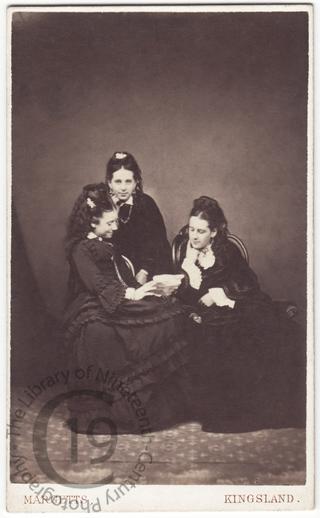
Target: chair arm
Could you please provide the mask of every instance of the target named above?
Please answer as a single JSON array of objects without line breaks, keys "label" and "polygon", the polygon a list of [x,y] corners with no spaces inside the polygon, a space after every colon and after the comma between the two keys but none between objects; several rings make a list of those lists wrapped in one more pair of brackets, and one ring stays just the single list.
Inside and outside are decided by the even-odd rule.
[{"label": "chair arm", "polygon": [[274,303],[279,313],[285,314],[289,319],[293,318],[297,315],[298,311],[298,307],[297,306],[294,302],[286,300],[275,300]]}]

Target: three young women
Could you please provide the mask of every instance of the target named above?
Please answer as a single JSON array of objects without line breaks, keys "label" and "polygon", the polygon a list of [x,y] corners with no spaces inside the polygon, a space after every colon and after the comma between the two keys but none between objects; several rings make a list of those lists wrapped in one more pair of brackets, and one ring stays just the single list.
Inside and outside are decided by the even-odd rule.
[{"label": "three young women", "polygon": [[[227,220],[217,201],[204,195],[195,200],[180,248],[178,269],[185,278],[175,297],[161,298],[155,296],[152,282],[148,281],[154,274],[171,272],[171,253],[162,216],[153,199],[142,192],[141,171],[133,156],[126,152],[116,152],[108,162],[106,184],[86,186],[75,204],[68,226],[67,252],[70,265],[69,304],[66,312],[65,329],[74,365],[97,363],[102,367],[108,367],[122,379],[130,380],[130,390],[139,390],[152,418],[154,429],[185,420],[198,420],[207,431],[245,431],[254,428],[303,425],[305,402],[305,361],[304,338],[298,325],[279,312],[277,305],[260,289],[257,277],[238,248],[229,238]],[[121,256],[126,255],[135,266],[135,278]],[[131,422],[122,424],[124,429],[135,430]]]}]

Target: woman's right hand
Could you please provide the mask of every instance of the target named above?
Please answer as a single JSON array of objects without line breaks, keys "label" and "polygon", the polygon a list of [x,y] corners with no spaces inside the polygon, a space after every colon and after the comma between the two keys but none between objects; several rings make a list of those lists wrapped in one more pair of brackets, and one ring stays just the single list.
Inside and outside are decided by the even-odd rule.
[{"label": "woman's right hand", "polygon": [[135,300],[140,300],[146,297],[147,296],[160,296],[159,294],[155,293],[155,288],[154,283],[153,281],[149,281],[140,287],[135,290],[134,299]]},{"label": "woman's right hand", "polygon": [[135,277],[137,281],[140,285],[142,285],[146,284],[148,276],[148,273],[144,270],[141,269],[136,275]]}]

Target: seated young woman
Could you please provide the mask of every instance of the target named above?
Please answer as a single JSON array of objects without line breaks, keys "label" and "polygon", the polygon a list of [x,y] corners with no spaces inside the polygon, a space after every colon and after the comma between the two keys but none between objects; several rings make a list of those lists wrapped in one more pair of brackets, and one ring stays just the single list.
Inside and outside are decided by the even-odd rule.
[{"label": "seated young woman", "polygon": [[118,209],[118,229],[114,236],[114,241],[122,252],[133,264],[138,282],[142,285],[157,274],[170,273],[172,269],[171,249],[167,239],[166,228],[160,210],[152,197],[143,192],[142,177],[140,168],[133,155],[127,152],[115,152],[108,162],[106,170],[106,184],[114,202]]},{"label": "seated young woman", "polygon": [[227,221],[217,201],[207,196],[202,196],[195,200],[189,218],[188,237],[181,246],[180,266],[187,279],[179,288],[178,295],[185,305],[190,318],[193,345],[191,362],[194,391],[194,408],[198,409],[197,417],[207,431],[244,431],[267,427],[303,426],[305,402],[305,358],[304,335],[298,324],[280,313],[270,297],[261,291],[256,275],[249,266],[236,245],[228,239]]},{"label": "seated young woman", "polygon": [[[187,344],[183,337],[184,315],[180,303],[169,297],[155,296],[153,281],[141,286],[134,277],[112,240],[114,233],[118,227],[118,213],[104,183],[85,186],[76,202],[69,220],[66,247],[70,270],[68,301],[64,321],[66,348],[72,370],[89,369],[91,373],[100,371],[100,377],[96,377],[92,388],[108,392],[110,388],[102,373],[111,373],[126,389],[126,394],[135,394],[143,408],[152,430],[169,426],[184,419],[185,398],[179,381],[184,377],[184,367],[188,359]],[[128,397],[123,397],[114,389],[112,393],[112,408],[108,409],[113,415],[113,422],[117,423],[117,433],[139,433],[139,424],[129,403]],[[97,405],[79,395],[70,404],[71,414],[77,424],[76,431],[86,431],[89,423],[97,418]],[[99,411],[104,415],[105,409]],[[83,389],[83,380],[80,385]]]}]

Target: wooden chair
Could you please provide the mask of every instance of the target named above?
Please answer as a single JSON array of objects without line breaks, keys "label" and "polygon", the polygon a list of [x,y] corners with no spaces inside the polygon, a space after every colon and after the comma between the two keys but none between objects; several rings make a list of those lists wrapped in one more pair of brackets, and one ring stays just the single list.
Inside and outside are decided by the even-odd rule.
[{"label": "wooden chair", "polygon": [[121,256],[126,264],[128,268],[131,272],[134,277],[135,277],[135,271],[133,263],[130,260],[130,259],[123,255],[121,255]]}]

